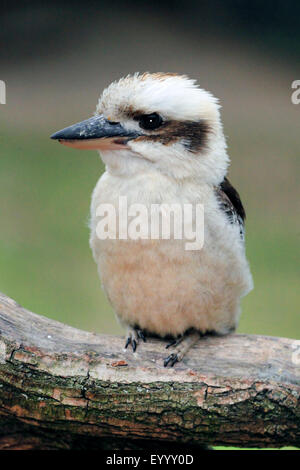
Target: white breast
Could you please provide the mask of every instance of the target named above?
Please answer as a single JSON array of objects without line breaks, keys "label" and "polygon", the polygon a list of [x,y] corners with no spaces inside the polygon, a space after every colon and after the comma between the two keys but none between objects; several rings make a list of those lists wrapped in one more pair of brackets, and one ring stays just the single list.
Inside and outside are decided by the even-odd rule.
[{"label": "white breast", "polygon": [[[220,333],[225,333],[236,326],[239,313],[239,299],[253,287],[251,277],[238,230],[231,226],[218,207],[213,188],[193,182],[178,184],[158,172],[150,171],[130,177],[116,176],[105,172],[98,182],[92,196],[91,213],[91,232],[90,243],[104,289],[118,317],[123,324],[137,325],[141,328],[163,336],[168,334],[177,335],[190,328],[195,328],[202,331],[214,330]],[[100,204],[109,203],[118,208],[119,196],[127,196],[128,204],[139,203],[146,204],[199,203],[204,204],[205,224],[205,236],[203,248],[199,251],[185,251],[186,240],[101,240],[97,237],[96,229],[99,219],[96,215],[97,208]]]}]

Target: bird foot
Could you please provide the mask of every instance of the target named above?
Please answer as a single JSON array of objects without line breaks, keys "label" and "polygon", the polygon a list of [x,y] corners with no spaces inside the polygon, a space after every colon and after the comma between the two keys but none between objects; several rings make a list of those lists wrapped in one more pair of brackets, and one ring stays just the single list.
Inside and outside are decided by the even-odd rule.
[{"label": "bird foot", "polygon": [[134,328],[128,328],[125,346],[125,348],[126,350],[130,344],[132,347],[133,352],[135,352],[139,343],[140,338],[141,339],[145,342],[146,342],[146,338],[142,330]]},{"label": "bird foot", "polygon": [[174,352],[169,355],[164,361],[164,367],[173,367],[176,363],[181,361],[194,344],[199,340],[200,336],[198,332],[193,332],[174,340],[169,344],[165,347],[168,348],[172,346],[176,346]]},{"label": "bird foot", "polygon": [[182,359],[177,353],[171,353],[164,361],[164,367],[168,367],[166,366],[170,365],[168,366],[172,367],[178,362]]}]

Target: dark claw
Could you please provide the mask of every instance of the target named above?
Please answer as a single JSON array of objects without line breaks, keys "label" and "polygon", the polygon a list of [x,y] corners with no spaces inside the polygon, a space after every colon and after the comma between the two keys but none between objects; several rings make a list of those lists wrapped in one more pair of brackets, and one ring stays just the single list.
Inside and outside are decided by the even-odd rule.
[{"label": "dark claw", "polygon": [[173,354],[171,354],[165,359],[164,363],[164,367],[167,367],[169,364],[170,362],[170,367],[172,367],[178,362],[178,358],[177,354],[171,353]]},{"label": "dark claw", "polygon": [[144,331],[138,330],[138,336],[144,341],[142,342],[146,342],[146,338],[143,332]]},{"label": "dark claw", "polygon": [[176,345],[176,344],[178,340],[176,339],[173,340],[169,343],[166,345],[166,349],[167,349],[172,346],[175,345]]},{"label": "dark claw", "polygon": [[176,354],[172,362],[171,363],[171,367],[173,367],[178,361],[179,363],[179,360],[177,354]]},{"label": "dark claw", "polygon": [[137,342],[133,339],[132,341],[131,337],[128,337],[125,345],[125,348],[126,350],[130,343],[132,346],[133,352],[135,352],[137,347]]}]

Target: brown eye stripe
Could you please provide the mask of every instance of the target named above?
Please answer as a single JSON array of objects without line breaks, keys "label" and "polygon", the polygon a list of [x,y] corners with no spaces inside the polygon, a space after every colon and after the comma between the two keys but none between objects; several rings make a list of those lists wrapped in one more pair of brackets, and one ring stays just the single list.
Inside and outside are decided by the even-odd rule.
[{"label": "brown eye stripe", "polygon": [[194,122],[190,121],[170,121],[164,123],[164,125],[154,134],[138,137],[135,141],[151,141],[160,142],[165,145],[169,145],[176,142],[183,140],[186,148],[190,151],[195,153],[205,149],[207,146],[209,133],[211,132],[211,127],[207,122],[203,121]]}]

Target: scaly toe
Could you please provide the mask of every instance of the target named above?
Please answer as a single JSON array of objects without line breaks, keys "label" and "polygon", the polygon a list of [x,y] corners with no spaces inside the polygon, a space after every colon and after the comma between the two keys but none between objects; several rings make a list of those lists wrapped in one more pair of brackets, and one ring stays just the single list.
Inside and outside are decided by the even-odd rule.
[{"label": "scaly toe", "polygon": [[166,349],[169,349],[167,348],[174,346],[174,347],[178,346],[183,340],[184,338],[181,334],[181,336],[174,338],[171,342],[166,345]]},{"label": "scaly toe", "polygon": [[170,343],[169,342],[166,346],[166,350],[167,349],[171,347],[176,345],[177,343],[177,339],[172,340]]},{"label": "scaly toe", "polygon": [[137,330],[138,337],[142,339],[144,343],[145,341],[146,343],[146,338],[142,330]]}]

